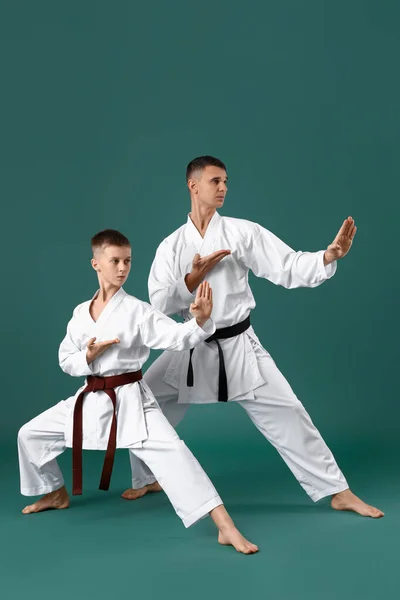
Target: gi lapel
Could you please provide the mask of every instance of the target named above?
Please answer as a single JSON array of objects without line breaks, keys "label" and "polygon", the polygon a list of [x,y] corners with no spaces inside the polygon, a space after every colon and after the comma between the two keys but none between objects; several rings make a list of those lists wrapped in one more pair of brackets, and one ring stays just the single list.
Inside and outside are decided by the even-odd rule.
[{"label": "gi lapel", "polygon": [[216,239],[219,229],[221,221],[220,215],[216,212],[209,223],[203,239],[191,219],[189,215],[186,228],[187,237],[190,242],[196,246],[197,251],[202,257],[212,253],[215,249],[216,243]]},{"label": "gi lapel", "polygon": [[[121,287],[109,301],[103,310],[96,322],[94,322],[91,316],[89,311],[90,303],[88,307],[88,315],[94,329],[93,330],[97,338],[100,338],[102,329],[103,329],[108,319],[112,313],[118,306],[126,295],[126,293]],[[97,291],[92,300],[95,299],[99,292]]]}]

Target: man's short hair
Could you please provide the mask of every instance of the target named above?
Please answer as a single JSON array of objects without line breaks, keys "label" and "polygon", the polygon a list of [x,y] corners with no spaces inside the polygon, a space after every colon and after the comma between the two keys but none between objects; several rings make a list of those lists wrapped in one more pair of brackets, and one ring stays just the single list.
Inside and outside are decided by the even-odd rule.
[{"label": "man's short hair", "polygon": [[217,158],[212,156],[207,155],[205,156],[197,157],[190,162],[187,167],[186,172],[186,181],[192,178],[194,171],[202,171],[208,166],[214,166],[222,169],[226,171],[227,170],[225,164],[221,160]]},{"label": "man's short hair", "polygon": [[93,253],[97,250],[107,246],[130,247],[130,243],[127,237],[118,231],[111,229],[107,229],[102,231],[101,231],[92,237],[91,242],[92,251]]}]

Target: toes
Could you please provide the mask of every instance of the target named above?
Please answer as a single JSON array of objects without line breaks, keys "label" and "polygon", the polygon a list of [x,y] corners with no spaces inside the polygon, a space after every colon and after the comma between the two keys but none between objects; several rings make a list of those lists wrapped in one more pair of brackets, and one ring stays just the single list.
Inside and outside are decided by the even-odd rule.
[{"label": "toes", "polygon": [[146,494],[146,490],[140,490],[142,491],[136,490],[125,491],[121,496],[123,498],[129,500],[135,500],[139,498],[140,498]]},{"label": "toes", "polygon": [[248,546],[247,546],[243,552],[246,554],[252,554],[257,552],[257,550],[250,545]]},{"label": "toes", "polygon": [[258,551],[258,547],[255,545],[249,542],[247,542],[242,546],[240,548],[240,546],[236,548],[237,550],[238,551],[245,554],[252,554],[257,552]]},{"label": "toes", "polygon": [[135,499],[135,498],[137,495],[134,490],[127,490],[121,494],[121,497],[129,500],[131,499]]}]

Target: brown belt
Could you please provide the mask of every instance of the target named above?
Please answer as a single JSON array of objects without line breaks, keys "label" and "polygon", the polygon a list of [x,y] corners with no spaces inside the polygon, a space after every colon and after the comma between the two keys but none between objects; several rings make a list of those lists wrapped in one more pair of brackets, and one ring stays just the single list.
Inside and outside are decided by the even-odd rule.
[{"label": "brown belt", "polygon": [[134,372],[126,373],[119,375],[106,377],[92,376],[87,377],[87,385],[80,393],[77,398],[74,409],[73,422],[73,495],[82,495],[82,455],[83,433],[83,403],[85,395],[90,392],[104,391],[108,395],[112,402],[113,406],[113,414],[110,432],[101,478],[99,489],[108,491],[110,483],[116,447],[117,420],[116,417],[116,396],[114,388],[138,381],[142,379],[142,370]]}]

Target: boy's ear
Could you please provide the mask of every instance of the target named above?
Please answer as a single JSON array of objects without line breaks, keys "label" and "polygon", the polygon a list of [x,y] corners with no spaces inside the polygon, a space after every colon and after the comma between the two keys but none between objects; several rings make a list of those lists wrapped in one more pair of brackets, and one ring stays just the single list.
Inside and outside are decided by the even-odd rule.
[{"label": "boy's ear", "polygon": [[92,258],[91,261],[92,268],[97,272],[99,270],[99,266],[97,260],[94,258]]}]

